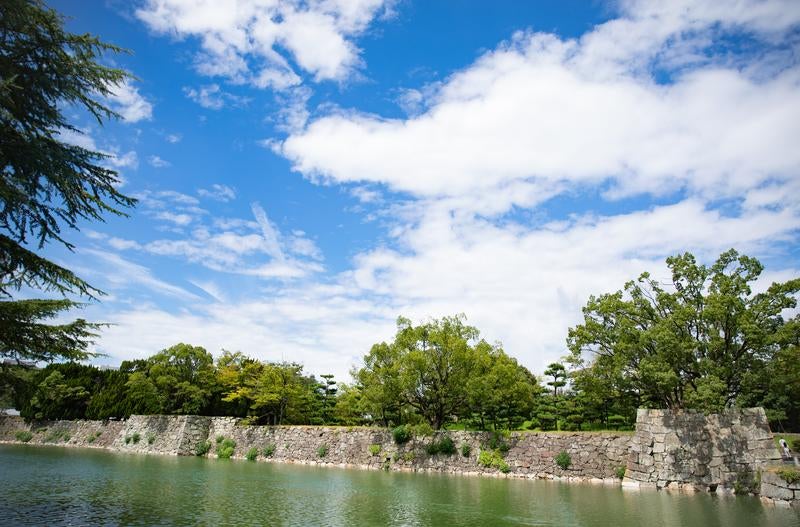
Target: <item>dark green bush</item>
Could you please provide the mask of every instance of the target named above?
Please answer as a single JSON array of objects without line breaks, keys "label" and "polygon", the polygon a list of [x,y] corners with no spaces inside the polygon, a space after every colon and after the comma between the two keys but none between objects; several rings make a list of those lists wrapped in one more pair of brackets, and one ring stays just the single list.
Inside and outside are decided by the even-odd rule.
[{"label": "dark green bush", "polygon": [[510,450],[510,446],[508,444],[505,440],[505,435],[500,432],[492,432],[486,444],[487,449],[492,450],[498,450],[505,454]]},{"label": "dark green bush", "polygon": [[223,439],[217,446],[216,452],[219,459],[227,459],[231,458],[235,450],[236,442],[230,439]]},{"label": "dark green bush", "polygon": [[130,444],[131,440],[131,436],[130,435],[126,435],[124,439],[125,444]]},{"label": "dark green bush", "polygon": [[560,468],[564,470],[568,469],[571,464],[571,456],[565,451],[561,451],[554,459],[555,462]]},{"label": "dark green bush", "polygon": [[617,466],[615,473],[617,478],[621,480],[624,479],[626,471],[626,467],[624,466],[619,466],[618,468]]},{"label": "dark green bush", "polygon": [[469,457],[471,453],[471,446],[468,444],[464,443],[461,447],[461,453],[463,457]]},{"label": "dark green bush", "polygon": [[225,439],[223,435],[217,435],[216,438],[216,443],[218,444],[222,442]]},{"label": "dark green bush", "polygon": [[426,452],[430,455],[444,454],[445,455],[452,455],[456,453],[456,448],[454,443],[450,437],[445,434],[441,439],[432,441],[426,448]]},{"label": "dark green bush", "polygon": [[395,427],[392,431],[393,438],[396,444],[404,444],[408,442],[412,437],[412,433],[407,425],[402,425]]},{"label": "dark green bush", "polygon": [[323,444],[318,447],[317,452],[319,458],[323,458],[327,456],[329,450],[327,444]]},{"label": "dark green bush", "polygon": [[15,432],[15,438],[19,441],[25,443],[29,442],[33,437],[33,435],[30,431],[24,430],[20,431]]},{"label": "dark green bush", "polygon": [[153,433],[148,433],[147,436],[147,441],[149,445],[152,445],[154,442],[156,438],[156,435]]},{"label": "dark green bush", "polygon": [[138,433],[140,432],[136,432],[132,434],[131,438],[134,444],[138,444],[141,438],[141,435]]},{"label": "dark green bush", "polygon": [[256,459],[258,455],[258,449],[254,447],[250,449],[249,449],[245,456],[247,460],[252,461],[256,460]]},{"label": "dark green bush", "polygon": [[210,451],[211,447],[211,441],[203,441],[197,445],[195,452],[195,456],[204,456]]},{"label": "dark green bush", "polygon": [[269,444],[263,448],[263,456],[268,458],[272,456],[275,452],[276,448],[276,444]]}]

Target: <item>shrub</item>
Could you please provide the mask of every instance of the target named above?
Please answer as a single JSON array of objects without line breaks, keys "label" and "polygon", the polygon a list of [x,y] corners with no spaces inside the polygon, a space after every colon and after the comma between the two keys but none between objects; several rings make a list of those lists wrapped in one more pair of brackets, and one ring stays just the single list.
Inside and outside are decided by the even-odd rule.
[{"label": "shrub", "polygon": [[217,444],[219,444],[225,439],[223,435],[217,435],[215,440]]},{"label": "shrub", "polygon": [[131,440],[131,436],[130,435],[126,435],[124,439],[125,444],[130,444]]},{"label": "shrub", "polygon": [[492,432],[486,444],[487,448],[490,450],[498,450],[505,454],[510,450],[510,446],[508,444],[505,440],[505,434],[498,432]]},{"label": "shrub", "polygon": [[626,467],[624,466],[620,466],[616,468],[615,473],[617,478],[621,480],[624,479],[626,471]]},{"label": "shrub", "polygon": [[208,453],[211,448],[211,442],[209,441],[204,441],[200,443],[199,443],[196,448],[195,453],[196,456],[204,456]]},{"label": "shrub", "polygon": [[381,451],[381,445],[377,444],[371,444],[369,447],[369,453],[373,456],[378,456]]},{"label": "shrub", "polygon": [[454,443],[450,436],[446,435],[439,441],[439,449],[440,453],[450,456],[456,453],[456,448]]},{"label": "shrub", "polygon": [[138,444],[141,438],[141,435],[137,432],[136,432],[132,434],[132,440],[134,444]]},{"label": "shrub", "polygon": [[411,462],[415,459],[415,455],[413,451],[409,451],[404,453],[403,453],[402,457],[403,461],[407,462]]},{"label": "shrub", "polygon": [[430,424],[426,422],[423,422],[418,424],[411,427],[411,432],[413,436],[418,436],[427,437],[433,435],[434,431]]},{"label": "shrub", "polygon": [[564,470],[568,469],[571,464],[571,458],[569,454],[565,451],[561,451],[554,459],[555,463],[562,469]]},{"label": "shrub", "polygon": [[800,482],[800,470],[793,468],[784,468],[776,471],[776,474],[789,484],[794,484]]},{"label": "shrub", "polygon": [[86,436],[86,441],[91,444],[92,443],[96,440],[96,436],[92,434]]},{"label": "shrub", "polygon": [[317,450],[317,454],[319,458],[323,458],[327,456],[328,452],[328,448],[327,444],[323,444],[319,446]]},{"label": "shrub", "polygon": [[154,442],[156,438],[156,435],[153,433],[148,433],[147,436],[147,441],[149,445],[152,445]]},{"label": "shrub", "polygon": [[495,468],[504,473],[509,473],[510,468],[503,458],[499,450],[481,450],[478,457],[478,464],[488,468]]},{"label": "shrub", "polygon": [[408,442],[412,437],[411,431],[407,425],[402,425],[395,427],[392,431],[393,438],[396,444],[404,444]]},{"label": "shrub", "polygon": [[733,486],[734,494],[739,495],[745,495],[758,492],[760,485],[760,473],[757,478],[748,468],[737,473]]},{"label": "shrub", "polygon": [[219,442],[216,449],[217,457],[221,459],[227,459],[231,458],[235,450],[236,442],[230,439],[224,439],[220,442]]},{"label": "shrub", "polygon": [[269,457],[273,456],[276,450],[276,445],[271,443],[264,447],[263,452],[263,456],[268,458]]},{"label": "shrub", "polygon": [[250,449],[249,449],[245,456],[247,460],[251,461],[255,461],[258,455],[258,449],[254,447]]},{"label": "shrub", "polygon": [[427,444],[426,450],[429,455],[435,455],[440,453],[447,455],[452,455],[456,452],[456,448],[454,443],[450,437],[445,434],[440,440],[436,441],[437,440],[432,441],[428,446]]},{"label": "shrub", "polygon": [[33,435],[30,431],[24,430],[20,430],[22,431],[17,431],[15,434],[15,438],[19,441],[25,443],[29,442],[33,437]]},{"label": "shrub", "polygon": [[470,445],[465,443],[466,444],[462,444],[461,449],[461,453],[463,457],[469,457],[471,453],[471,447]]}]

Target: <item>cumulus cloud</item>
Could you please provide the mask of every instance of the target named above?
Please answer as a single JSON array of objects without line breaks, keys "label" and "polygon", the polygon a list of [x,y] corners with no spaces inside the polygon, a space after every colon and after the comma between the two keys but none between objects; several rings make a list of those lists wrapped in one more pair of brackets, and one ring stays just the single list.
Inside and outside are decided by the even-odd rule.
[{"label": "cumulus cloud", "polygon": [[248,97],[236,95],[222,90],[218,84],[212,84],[194,88],[185,87],[184,92],[188,98],[205,108],[213,110],[220,110],[227,106],[244,106],[251,101]]},{"label": "cumulus cloud", "polygon": [[196,56],[196,67],[202,74],[225,77],[236,82],[248,82],[256,86],[284,90],[300,84],[301,78],[290,63],[294,63],[301,73],[311,75],[316,81],[329,80],[344,81],[360,66],[360,51],[352,40],[365,31],[374,18],[390,14],[392,0],[235,0],[230,2],[175,0],[148,0],[136,12],[136,16],[155,32],[181,38],[194,37],[199,39],[202,51]]},{"label": "cumulus cloud", "polygon": [[124,121],[132,123],[152,119],[152,113],[153,109],[152,104],[141,95],[136,87],[132,85],[128,80],[118,86],[112,87],[113,94],[110,96],[111,106],[113,110],[120,114]]},{"label": "cumulus cloud", "polygon": [[[643,193],[659,195],[683,189],[710,195],[737,195],[773,179],[788,179],[800,169],[800,151],[792,140],[800,134],[800,69],[794,59],[767,77],[755,76],[745,65],[763,61],[763,57],[740,57],[732,67],[724,56],[715,61],[711,37],[726,27],[757,32],[769,54],[770,40],[800,21],[800,5],[794,2],[725,2],[702,3],[625,2],[623,16],[599,26],[576,41],[525,30],[449,78],[426,97],[425,111],[405,119],[391,119],[344,109],[318,119],[273,147],[293,162],[294,169],[311,178],[339,182],[376,182],[422,197],[502,196],[501,212],[513,204],[529,206],[537,201],[525,188],[546,194],[582,186],[610,185],[609,197]],[[681,40],[704,59],[690,68],[683,64],[670,83],[657,83],[653,76],[669,66],[665,58]]]},{"label": "cumulus cloud", "polygon": [[155,168],[163,168],[170,167],[171,163],[167,161],[156,155],[153,155],[148,158],[148,163]]}]

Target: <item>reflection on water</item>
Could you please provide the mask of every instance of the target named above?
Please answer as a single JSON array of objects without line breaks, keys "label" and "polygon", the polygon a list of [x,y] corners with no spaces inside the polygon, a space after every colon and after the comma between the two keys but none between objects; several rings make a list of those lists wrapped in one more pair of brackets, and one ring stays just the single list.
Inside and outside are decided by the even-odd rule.
[{"label": "reflection on water", "polygon": [[2,445],[0,449],[0,525],[328,525],[479,526],[494,525],[579,526],[702,526],[707,527],[800,526],[800,513],[794,510],[762,506],[756,498],[734,498],[649,491],[624,491],[617,487],[533,481],[337,469],[224,460],[127,455],[92,450]]}]

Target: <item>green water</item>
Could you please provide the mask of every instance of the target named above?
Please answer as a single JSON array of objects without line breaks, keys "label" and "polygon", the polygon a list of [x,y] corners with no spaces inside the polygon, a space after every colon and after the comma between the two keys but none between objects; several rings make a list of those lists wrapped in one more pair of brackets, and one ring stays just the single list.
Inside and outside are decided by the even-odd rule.
[{"label": "green water", "polygon": [[101,451],[47,447],[0,445],[0,525],[360,525],[501,526],[505,525],[604,526],[783,526],[800,526],[800,512],[764,506],[755,498],[731,498],[649,491],[624,491],[619,488],[582,484],[356,470],[208,459],[126,455]]}]

